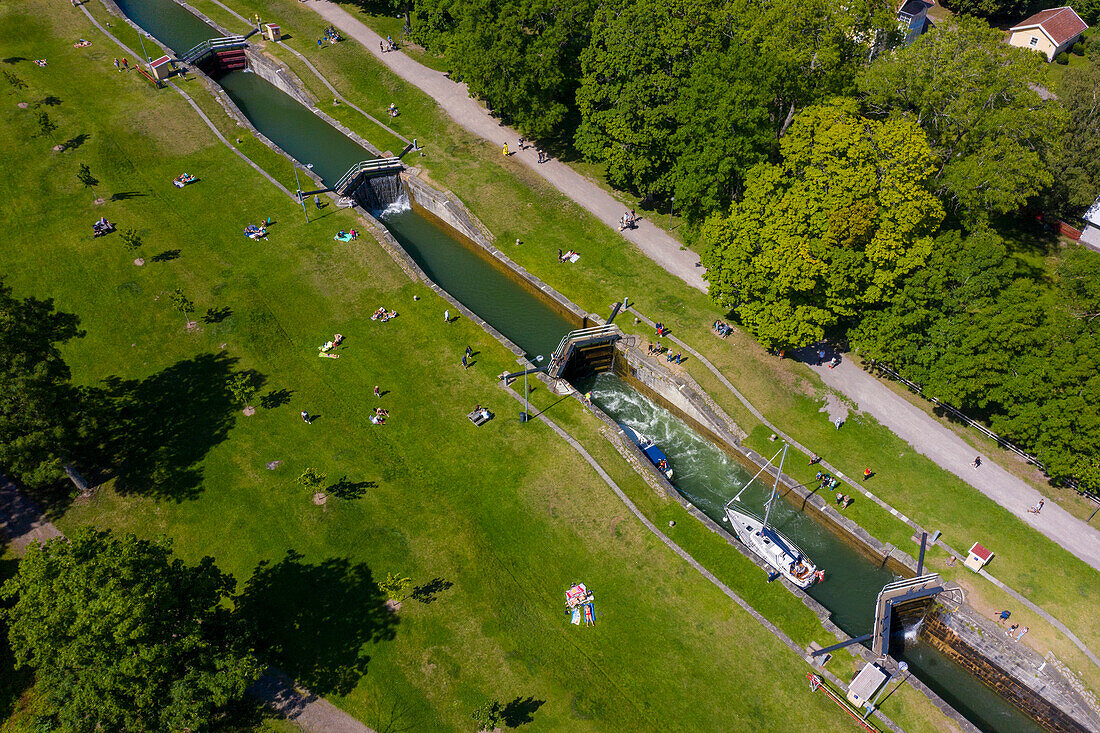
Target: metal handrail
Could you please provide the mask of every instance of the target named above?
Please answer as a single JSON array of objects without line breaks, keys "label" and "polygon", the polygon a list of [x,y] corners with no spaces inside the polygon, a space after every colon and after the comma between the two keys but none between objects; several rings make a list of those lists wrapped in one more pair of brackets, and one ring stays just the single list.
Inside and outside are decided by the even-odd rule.
[{"label": "metal handrail", "polygon": [[618,326],[611,324],[597,326],[571,331],[564,336],[558,346],[554,353],[560,356],[569,342],[576,340],[602,337],[615,335],[621,337],[622,333]]},{"label": "metal handrail", "polygon": [[360,162],[352,166],[338,181],[333,187],[334,192],[342,193],[345,189],[361,173],[392,169],[399,170],[404,168],[404,164],[399,160],[392,158],[379,158]]},{"label": "metal handrail", "polygon": [[248,44],[244,36],[236,35],[231,36],[208,39],[196,45],[180,56],[181,60],[188,63],[192,63],[212,51],[229,47],[243,47]]}]

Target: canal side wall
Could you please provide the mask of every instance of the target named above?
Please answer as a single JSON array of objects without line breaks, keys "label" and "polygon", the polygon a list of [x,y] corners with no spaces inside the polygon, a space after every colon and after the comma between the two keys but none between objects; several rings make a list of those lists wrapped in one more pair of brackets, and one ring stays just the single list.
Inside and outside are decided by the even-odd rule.
[{"label": "canal side wall", "polygon": [[249,45],[245,50],[250,69],[259,76],[306,107],[312,109],[317,106],[316,100],[305,90],[304,86],[289,69],[283,66],[278,62],[264,54],[254,46]]},{"label": "canal side wall", "polygon": [[418,168],[412,167],[406,169],[403,177],[411,202],[445,224],[475,246],[498,270],[537,293],[548,304],[579,328],[590,326],[591,316],[563,295],[516,263],[494,245],[492,233],[452,192],[437,189],[424,180]]},{"label": "canal side wall", "polygon": [[[679,416],[737,460],[755,473],[767,463],[767,459],[741,444],[745,434],[697,383],[688,376],[675,374],[652,359],[645,357],[638,348],[617,348],[616,373],[634,388]],[[916,562],[912,557],[888,543],[882,543],[853,521],[841,514],[822,497],[784,474],[781,484],[781,494],[799,509],[812,512],[821,522],[874,561],[900,575],[911,577],[916,576]],[[774,478],[777,468],[769,467],[765,473]]]},{"label": "canal side wall", "polygon": [[1005,630],[965,605],[951,610],[937,604],[924,620],[920,636],[1040,724],[1044,729],[1057,733],[1079,733],[1100,731],[1100,719],[1055,667],[1046,663],[1038,653],[1006,636]]}]

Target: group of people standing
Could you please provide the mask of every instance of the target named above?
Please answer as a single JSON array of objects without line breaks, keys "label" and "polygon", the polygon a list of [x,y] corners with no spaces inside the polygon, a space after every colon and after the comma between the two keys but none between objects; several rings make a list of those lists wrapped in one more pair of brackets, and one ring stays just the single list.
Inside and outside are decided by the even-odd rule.
[{"label": "group of people standing", "polygon": [[635,229],[640,218],[636,214],[635,210],[632,210],[625,212],[619,221],[619,231],[621,232],[627,229]]}]

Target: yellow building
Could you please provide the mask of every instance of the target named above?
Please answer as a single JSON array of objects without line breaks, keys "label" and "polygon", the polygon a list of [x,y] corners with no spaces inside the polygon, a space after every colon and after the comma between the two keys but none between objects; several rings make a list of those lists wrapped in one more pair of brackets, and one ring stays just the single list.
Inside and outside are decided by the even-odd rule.
[{"label": "yellow building", "polygon": [[1010,30],[1009,44],[1015,46],[1040,51],[1051,61],[1062,52],[1067,50],[1077,41],[1088,26],[1071,7],[1066,6],[1042,11],[1030,17]]}]

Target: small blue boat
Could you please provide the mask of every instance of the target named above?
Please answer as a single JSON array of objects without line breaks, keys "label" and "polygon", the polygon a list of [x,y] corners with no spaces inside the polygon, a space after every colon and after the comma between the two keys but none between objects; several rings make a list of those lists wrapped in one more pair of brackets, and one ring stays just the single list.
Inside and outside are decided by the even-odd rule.
[{"label": "small blue boat", "polygon": [[618,423],[629,439],[636,444],[656,468],[671,481],[673,474],[668,457],[650,438],[625,424]]}]

